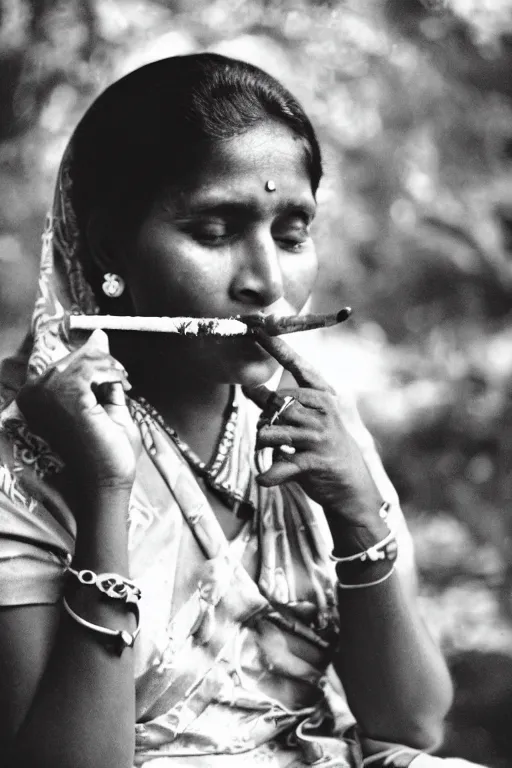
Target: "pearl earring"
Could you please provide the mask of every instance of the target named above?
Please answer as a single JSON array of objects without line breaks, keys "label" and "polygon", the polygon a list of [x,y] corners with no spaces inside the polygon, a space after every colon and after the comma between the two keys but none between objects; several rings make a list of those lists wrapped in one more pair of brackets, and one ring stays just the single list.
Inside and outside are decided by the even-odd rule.
[{"label": "pearl earring", "polygon": [[106,296],[110,298],[117,298],[121,296],[125,288],[125,282],[122,277],[114,273],[104,273],[104,281],[102,285],[102,289]]}]

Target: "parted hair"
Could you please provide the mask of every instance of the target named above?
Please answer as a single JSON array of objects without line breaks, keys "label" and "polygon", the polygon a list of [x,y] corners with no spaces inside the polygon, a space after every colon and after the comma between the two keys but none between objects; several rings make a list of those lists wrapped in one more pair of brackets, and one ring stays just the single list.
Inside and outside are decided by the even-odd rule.
[{"label": "parted hair", "polygon": [[315,194],[322,174],[321,154],[315,131],[300,103],[276,79],[253,65],[213,53],[201,53],[164,59],[146,65],[130,73],[108,87],[96,100],[79,123],[72,138],[70,167],[72,201],[79,226],[84,227],[93,208],[105,208],[113,215],[133,224],[140,220],[155,197],[167,184],[178,185],[198,169],[204,153],[214,151],[216,143],[244,133],[262,122],[274,120],[287,127],[303,142],[306,166]]}]

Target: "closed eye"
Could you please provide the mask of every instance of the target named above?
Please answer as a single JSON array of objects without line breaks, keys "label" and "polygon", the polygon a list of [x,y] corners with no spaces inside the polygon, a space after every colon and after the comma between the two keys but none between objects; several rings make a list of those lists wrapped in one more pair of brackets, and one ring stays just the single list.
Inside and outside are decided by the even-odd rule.
[{"label": "closed eye", "polygon": [[310,222],[301,216],[288,217],[277,222],[272,229],[272,234],[274,239],[283,249],[295,252],[299,252],[311,241],[310,228]]},{"label": "closed eye", "polygon": [[232,238],[236,232],[234,222],[222,217],[209,217],[200,217],[182,225],[182,229],[190,235],[198,243],[213,247],[224,244]]},{"label": "closed eye", "polygon": [[[220,213],[216,211],[202,214],[179,222],[179,227],[198,243],[207,247],[221,247],[241,237],[252,226],[251,217],[240,215],[231,215],[227,212]],[[271,225],[271,233],[274,240],[281,249],[293,252],[300,252],[310,241],[310,228],[313,217],[302,211],[295,210],[278,216]]]}]

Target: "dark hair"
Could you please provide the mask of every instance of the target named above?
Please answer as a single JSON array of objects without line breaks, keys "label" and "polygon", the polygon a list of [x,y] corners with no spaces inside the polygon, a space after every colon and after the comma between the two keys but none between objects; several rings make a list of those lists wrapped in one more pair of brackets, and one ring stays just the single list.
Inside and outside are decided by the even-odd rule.
[{"label": "dark hair", "polygon": [[168,58],[148,64],[122,78],[104,91],[81,120],[73,136],[70,167],[72,200],[79,226],[84,226],[93,207],[102,207],[133,222],[139,220],[163,185],[184,179],[203,149],[209,149],[214,142],[232,138],[269,119],[277,121],[291,129],[304,143],[307,167],[313,192],[317,190],[322,173],[321,153],[313,127],[298,101],[274,78],[250,64],[211,53]]}]

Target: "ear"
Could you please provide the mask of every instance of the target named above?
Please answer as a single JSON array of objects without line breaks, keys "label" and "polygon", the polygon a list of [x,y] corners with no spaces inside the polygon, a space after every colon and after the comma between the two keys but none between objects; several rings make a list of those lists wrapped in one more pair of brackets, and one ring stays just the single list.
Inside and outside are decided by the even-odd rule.
[{"label": "ear", "polygon": [[[90,214],[85,233],[87,246],[94,265],[91,276],[91,283],[100,311],[106,314],[133,315],[135,312],[128,282],[126,278],[126,252],[118,229],[106,212],[98,209]],[[125,289],[122,295],[113,299],[104,295],[102,288],[103,276],[107,273],[115,273],[125,280]]]},{"label": "ear", "polygon": [[102,273],[113,272],[122,276],[123,266],[123,255],[122,248],[116,233],[116,229],[111,219],[106,212],[96,209],[90,214],[86,229],[86,235],[87,245],[93,261]]}]

